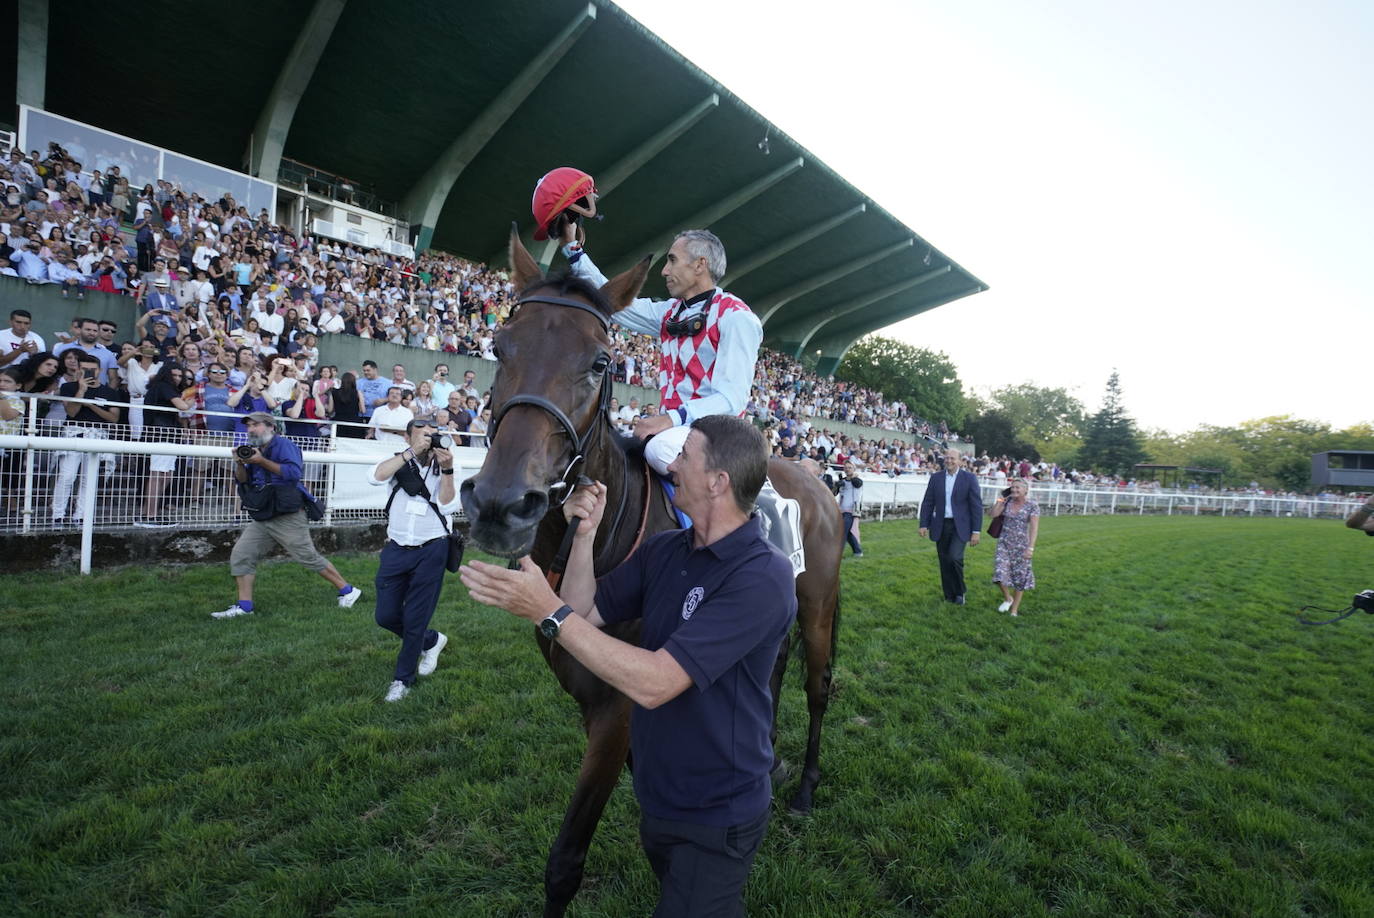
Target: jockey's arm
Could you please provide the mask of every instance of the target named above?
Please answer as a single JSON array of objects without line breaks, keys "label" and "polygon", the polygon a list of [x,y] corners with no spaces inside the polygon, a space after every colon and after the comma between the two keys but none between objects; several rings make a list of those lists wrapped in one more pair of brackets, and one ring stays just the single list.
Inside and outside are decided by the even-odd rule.
[{"label": "jockey's arm", "polygon": [[[631,332],[650,335],[656,338],[660,335],[662,317],[670,301],[659,301],[644,297],[638,297],[626,308],[611,316],[613,322]],[[562,252],[568,257],[571,273],[602,288],[608,280],[580,247],[565,245]]]},{"label": "jockey's arm", "polygon": [[686,415],[684,423],[689,423],[699,417],[717,414],[737,416],[743,412],[748,402],[763,332],[761,323],[754,313],[740,310],[727,313],[720,320],[720,342],[711,379],[712,391],[704,396],[690,400],[683,407]]}]

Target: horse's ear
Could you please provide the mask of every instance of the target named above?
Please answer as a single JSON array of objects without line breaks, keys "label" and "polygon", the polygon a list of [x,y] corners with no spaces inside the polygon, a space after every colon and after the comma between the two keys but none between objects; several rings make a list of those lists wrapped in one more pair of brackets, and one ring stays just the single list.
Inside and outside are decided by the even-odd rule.
[{"label": "horse's ear", "polygon": [[510,265],[517,290],[524,290],[542,278],[543,274],[537,263],[524,245],[519,234],[518,224],[512,221],[509,247]]},{"label": "horse's ear", "polygon": [[601,291],[611,306],[614,313],[626,309],[638,295],[645,281],[654,257],[651,253],[643,259],[636,266],[612,279],[601,287]]}]

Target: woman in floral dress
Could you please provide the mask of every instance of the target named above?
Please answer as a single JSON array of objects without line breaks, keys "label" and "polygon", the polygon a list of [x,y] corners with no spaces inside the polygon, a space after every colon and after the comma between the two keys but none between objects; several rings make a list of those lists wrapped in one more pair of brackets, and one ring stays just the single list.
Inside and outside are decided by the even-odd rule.
[{"label": "woman in floral dress", "polygon": [[1009,484],[1010,498],[998,498],[991,511],[992,517],[1005,516],[1002,532],[995,553],[993,582],[1000,587],[1004,599],[997,610],[1017,616],[1024,591],[1035,588],[1035,580],[1032,565],[1035,544],[1038,536],[1039,508],[1036,502],[1028,498],[1029,486],[1025,479],[1013,479]]}]

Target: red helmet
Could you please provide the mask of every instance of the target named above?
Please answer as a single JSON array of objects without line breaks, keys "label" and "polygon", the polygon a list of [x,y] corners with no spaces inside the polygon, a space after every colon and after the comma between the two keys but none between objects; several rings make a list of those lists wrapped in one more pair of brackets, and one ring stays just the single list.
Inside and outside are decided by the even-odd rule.
[{"label": "red helmet", "polygon": [[537,184],[532,198],[532,211],[536,224],[534,239],[538,241],[546,240],[553,223],[558,216],[569,210],[584,217],[595,217],[597,192],[594,181],[590,175],[571,167],[559,167],[544,175]]}]

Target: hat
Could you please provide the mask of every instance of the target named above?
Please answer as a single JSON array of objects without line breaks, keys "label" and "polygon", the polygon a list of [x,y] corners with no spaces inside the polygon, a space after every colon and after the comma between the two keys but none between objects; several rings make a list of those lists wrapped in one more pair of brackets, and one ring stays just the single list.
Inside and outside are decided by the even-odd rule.
[{"label": "hat", "polygon": [[158,277],[154,282],[154,286],[161,287],[169,287],[169,280],[165,277]]},{"label": "hat", "polygon": [[183,265],[177,268],[178,273],[190,273],[190,269]]},{"label": "hat", "polygon": [[596,187],[591,176],[573,167],[559,167],[549,172],[539,180],[534,191],[532,202],[532,213],[537,223],[533,238],[537,241],[546,241],[552,222],[567,209],[588,218],[596,216]]},{"label": "hat", "polygon": [[245,423],[252,422],[256,422],[266,424],[276,428],[277,420],[273,415],[267,412],[258,411],[248,414],[245,419]]}]

